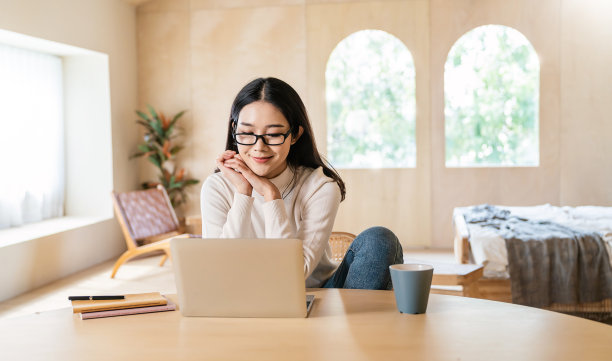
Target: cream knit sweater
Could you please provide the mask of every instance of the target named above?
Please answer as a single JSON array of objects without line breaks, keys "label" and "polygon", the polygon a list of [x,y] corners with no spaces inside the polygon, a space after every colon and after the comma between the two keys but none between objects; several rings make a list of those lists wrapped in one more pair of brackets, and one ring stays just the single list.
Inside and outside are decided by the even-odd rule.
[{"label": "cream knit sweater", "polygon": [[270,180],[281,192],[283,199],[265,202],[263,196],[254,191],[251,197],[236,192],[232,183],[225,178],[221,172],[209,176],[204,183],[201,192],[202,232],[204,238],[295,238],[303,240],[304,264],[304,273],[307,287],[320,287],[333,273],[338,266],[331,258],[331,250],[328,242],[341,198],[339,187],[331,178],[325,176],[321,167],[316,169],[300,167],[296,170],[298,176],[292,186],[293,171],[288,166],[280,175]]}]

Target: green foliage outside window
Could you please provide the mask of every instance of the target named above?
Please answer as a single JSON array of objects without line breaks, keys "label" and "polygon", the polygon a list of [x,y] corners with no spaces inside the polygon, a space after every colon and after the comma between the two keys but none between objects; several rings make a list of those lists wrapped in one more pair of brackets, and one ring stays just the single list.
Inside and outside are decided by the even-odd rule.
[{"label": "green foliage outside window", "polygon": [[339,43],[332,53],[328,62],[326,72],[326,90],[328,129],[328,157],[332,165],[341,168],[375,168],[414,167],[416,154],[415,137],[415,71],[411,54],[401,41],[388,33],[376,30],[363,30],[350,35]]},{"label": "green foliage outside window", "polygon": [[467,33],[458,40],[450,51],[445,66],[445,114],[446,166],[537,166],[539,162],[539,61],[536,53],[527,39],[520,33],[512,28],[496,25],[489,25],[479,27]]}]

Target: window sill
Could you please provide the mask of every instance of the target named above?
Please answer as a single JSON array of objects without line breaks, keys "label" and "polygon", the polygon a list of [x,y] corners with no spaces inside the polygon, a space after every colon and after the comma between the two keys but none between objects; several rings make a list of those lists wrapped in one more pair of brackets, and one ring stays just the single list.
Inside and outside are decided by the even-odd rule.
[{"label": "window sill", "polygon": [[9,246],[52,235],[71,230],[90,225],[109,219],[108,217],[95,217],[73,216],[65,216],[46,220],[17,227],[8,228],[0,230],[0,248]]}]

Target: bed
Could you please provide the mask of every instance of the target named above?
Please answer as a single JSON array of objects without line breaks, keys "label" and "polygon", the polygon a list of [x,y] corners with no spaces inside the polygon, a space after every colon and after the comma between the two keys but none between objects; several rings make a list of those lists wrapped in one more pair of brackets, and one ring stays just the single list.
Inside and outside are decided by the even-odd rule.
[{"label": "bed", "polygon": [[[594,319],[610,319],[612,315],[612,298],[604,295],[612,295],[612,279],[610,275],[612,268],[612,207],[583,206],[579,207],[559,207],[546,204],[530,207],[516,207],[483,205],[455,208],[453,212],[454,242],[455,257],[459,263],[472,263],[484,265],[484,275],[478,286],[483,297],[494,300],[524,304],[578,315]],[[534,224],[551,224],[581,235],[588,234],[592,236],[595,243],[599,248],[584,249],[555,251],[553,247],[547,249],[542,262],[535,262],[536,270],[540,263],[553,263],[560,258],[558,253],[564,253],[561,258],[565,260],[588,256],[587,261],[597,265],[595,277],[592,272],[588,281],[578,280],[575,292],[577,295],[574,301],[552,302],[540,301],[533,304],[521,297],[521,292],[517,291],[523,288],[522,294],[529,294],[522,285],[524,276],[516,271],[525,265],[517,265],[517,259],[524,255],[516,253],[516,249],[510,247],[517,241],[499,229],[473,216],[484,207],[493,210],[493,218],[510,219],[518,219],[512,227],[519,229],[526,222],[524,227]],[[584,302],[585,298],[580,296],[581,286],[590,282],[599,282],[599,286],[606,288],[595,297],[590,297],[588,302]],[[530,244],[539,243],[532,239],[522,240],[521,244]],[[558,282],[550,288],[561,288]],[[550,279],[558,278],[552,271]],[[586,274],[583,269],[577,271],[578,275],[582,272]],[[568,293],[568,288],[561,291]],[[509,262],[508,249],[511,255]],[[554,289],[549,292],[554,293]]]}]

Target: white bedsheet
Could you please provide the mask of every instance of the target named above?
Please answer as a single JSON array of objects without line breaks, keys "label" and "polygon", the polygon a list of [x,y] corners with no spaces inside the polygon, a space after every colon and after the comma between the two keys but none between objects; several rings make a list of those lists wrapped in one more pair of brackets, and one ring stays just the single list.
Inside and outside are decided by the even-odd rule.
[{"label": "white bedsheet", "polygon": [[[553,221],[574,228],[598,233],[604,239],[610,260],[612,266],[612,207],[587,206],[573,207],[558,207],[547,204],[535,206],[524,207],[496,206],[500,208],[509,210],[512,214],[523,218]],[[470,235],[469,240],[475,263],[484,265],[484,278],[509,278],[508,263],[505,241],[491,229],[472,224],[466,224]],[[467,207],[457,208],[460,212],[466,211]]]}]

